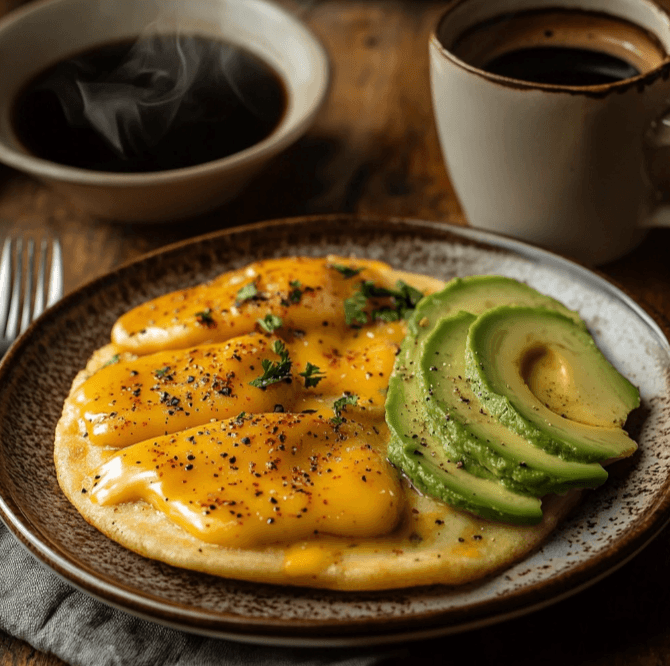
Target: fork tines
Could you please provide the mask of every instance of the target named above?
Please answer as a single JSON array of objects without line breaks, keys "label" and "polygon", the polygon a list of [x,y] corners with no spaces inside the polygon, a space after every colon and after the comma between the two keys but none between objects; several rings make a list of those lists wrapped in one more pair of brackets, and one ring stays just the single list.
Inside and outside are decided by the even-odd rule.
[{"label": "fork tines", "polygon": [[20,238],[6,238],[0,257],[0,337],[11,341],[27,328],[31,321],[41,314],[44,309],[59,299],[62,293],[62,255],[59,240],[44,238],[37,242],[31,238],[25,240]]}]

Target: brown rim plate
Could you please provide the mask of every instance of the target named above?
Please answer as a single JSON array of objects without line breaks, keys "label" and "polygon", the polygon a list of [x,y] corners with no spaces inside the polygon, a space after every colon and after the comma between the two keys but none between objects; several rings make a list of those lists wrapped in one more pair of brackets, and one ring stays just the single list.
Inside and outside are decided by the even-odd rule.
[{"label": "brown rim plate", "polygon": [[[670,517],[670,457],[665,448],[670,426],[670,348],[667,325],[604,278],[568,260],[510,239],[478,231],[416,220],[362,218],[334,215],[275,221],[226,230],[165,248],[84,285],[49,310],[23,335],[0,365],[0,517],[36,558],[72,584],[111,605],[140,616],[187,631],[235,640],[280,645],[370,645],[447,634],[504,620],[550,604],[592,584],[628,561],[658,534]],[[321,256],[330,253],[381,259],[398,268],[446,279],[471,274],[500,274],[519,279],[577,309],[589,325],[601,349],[622,372],[640,387],[643,403],[631,427],[641,449],[632,460],[614,471],[605,487],[590,493],[585,503],[538,551],[499,575],[462,587],[435,586],[378,592],[348,593],[244,583],[183,570],[141,557],[112,542],[87,524],[59,491],[52,460],[53,433],[72,380],[94,350],[108,341],[112,324],[125,310],[162,293],[200,282],[263,257],[297,255]]]}]

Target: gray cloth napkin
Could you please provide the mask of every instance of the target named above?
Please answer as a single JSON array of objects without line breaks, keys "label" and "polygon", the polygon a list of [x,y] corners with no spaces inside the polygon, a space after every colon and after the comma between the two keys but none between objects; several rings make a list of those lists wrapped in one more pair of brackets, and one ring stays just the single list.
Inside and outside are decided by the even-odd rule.
[{"label": "gray cloth napkin", "polygon": [[0,521],[0,629],[27,642],[40,651],[52,653],[74,666],[169,666],[208,665],[239,666],[309,666],[314,665],[375,666],[406,655],[405,648],[349,649],[280,648],[250,645],[189,634],[141,619],[106,605],[69,585],[37,561]]}]

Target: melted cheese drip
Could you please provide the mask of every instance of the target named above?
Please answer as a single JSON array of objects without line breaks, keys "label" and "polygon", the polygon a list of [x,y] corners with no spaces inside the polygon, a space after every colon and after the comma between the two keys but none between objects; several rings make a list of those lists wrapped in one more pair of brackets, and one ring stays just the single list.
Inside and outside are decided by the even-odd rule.
[{"label": "melted cheese drip", "polygon": [[[119,352],[132,354],[95,372],[73,395],[92,444],[117,450],[95,473],[89,498],[102,505],[145,500],[200,540],[223,545],[246,548],[279,542],[295,544],[285,566],[299,576],[326,565],[334,558],[330,549],[308,545],[317,533],[345,537],[376,537],[392,532],[401,519],[402,505],[398,477],[384,457],[388,433],[384,420],[385,395],[395,356],[405,333],[405,322],[373,322],[357,328],[345,322],[344,300],[357,291],[363,278],[389,288],[386,265],[377,262],[340,260],[343,265],[365,269],[361,276],[344,276],[325,259],[284,259],[262,262],[225,275],[208,284],[167,295],[139,307],[118,319],[112,337]],[[261,389],[249,383],[263,375],[263,363],[280,361],[273,344],[281,339],[291,360],[291,377]],[[283,325],[272,334],[265,334],[257,322],[269,313],[280,317]],[[333,422],[336,400],[355,393],[358,403],[342,408],[343,423]],[[323,376],[314,386],[302,376],[310,364],[318,367]],[[253,283],[255,296],[240,302],[239,290]],[[389,298],[369,299],[367,310],[389,304]]]},{"label": "melted cheese drip", "polygon": [[336,428],[330,421],[316,415],[265,414],[241,419],[232,419],[134,445],[117,453],[100,467],[90,497],[101,505],[144,499],[201,540],[226,546],[247,548],[278,541],[294,542],[319,533],[355,537],[384,535],[396,526],[402,509],[399,483],[383,456],[385,433],[377,433],[371,426],[351,421]]},{"label": "melted cheese drip", "polygon": [[337,548],[333,548],[330,544],[315,544],[307,542],[292,545],[287,551],[284,560],[283,568],[285,573],[289,576],[297,579],[311,576],[318,572],[326,569],[335,561],[340,552]]}]

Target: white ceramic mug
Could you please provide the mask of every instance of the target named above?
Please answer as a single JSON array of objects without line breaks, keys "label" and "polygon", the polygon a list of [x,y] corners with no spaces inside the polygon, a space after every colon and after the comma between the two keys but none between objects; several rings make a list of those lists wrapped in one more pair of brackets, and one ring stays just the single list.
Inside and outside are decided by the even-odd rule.
[{"label": "white ceramic mug", "polygon": [[552,0],[551,7],[588,10],[619,17],[653,34],[666,54],[656,68],[629,79],[590,87],[536,84],[489,73],[461,59],[452,52],[462,34],[483,22],[507,13],[546,8],[543,0],[459,0],[442,17],[429,43],[431,84],[435,117],[442,149],[450,178],[470,225],[513,236],[591,264],[601,264],[625,255],[642,240],[649,226],[670,224],[670,208],[659,202],[656,188],[649,177],[648,158],[658,146],[670,146],[670,122],[657,122],[670,104],[670,14],[651,0]]}]

